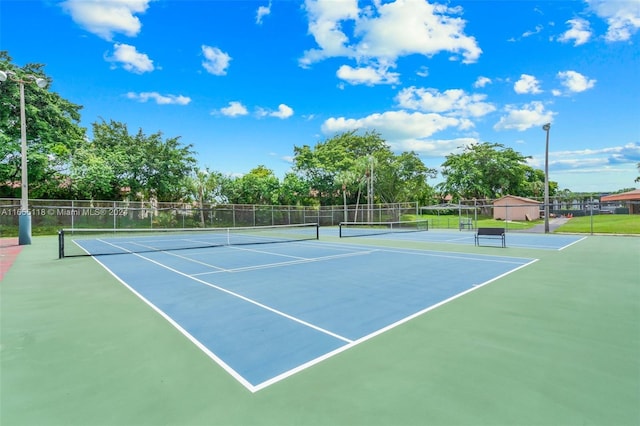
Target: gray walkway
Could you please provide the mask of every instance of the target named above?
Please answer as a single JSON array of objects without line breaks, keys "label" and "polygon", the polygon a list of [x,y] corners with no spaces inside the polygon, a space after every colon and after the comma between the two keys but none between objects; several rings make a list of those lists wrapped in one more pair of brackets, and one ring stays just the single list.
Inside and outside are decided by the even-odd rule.
[{"label": "gray walkway", "polygon": [[[567,222],[570,219],[562,217],[563,218],[550,218],[549,223],[549,231],[552,232],[559,227]],[[545,227],[544,222],[531,228],[527,229],[521,232],[534,233],[545,233]]]}]

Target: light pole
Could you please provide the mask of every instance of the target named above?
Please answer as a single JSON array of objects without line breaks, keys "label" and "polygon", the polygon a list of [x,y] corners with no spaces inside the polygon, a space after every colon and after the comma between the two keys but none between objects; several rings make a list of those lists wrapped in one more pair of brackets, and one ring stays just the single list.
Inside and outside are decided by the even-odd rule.
[{"label": "light pole", "polygon": [[549,233],[549,182],[548,163],[549,141],[549,132],[551,127],[550,123],[546,123],[542,128],[546,133],[545,163],[545,177],[544,200],[544,225],[545,233]]},{"label": "light pole", "polygon": [[19,216],[19,245],[27,245],[31,244],[31,217],[28,204],[28,179],[26,124],[24,84],[27,83],[35,82],[38,87],[42,88],[46,87],[47,83],[45,79],[30,75],[20,77],[12,71],[4,71],[0,70],[0,83],[9,79],[19,84],[20,98],[20,113],[21,135],[21,200]]}]

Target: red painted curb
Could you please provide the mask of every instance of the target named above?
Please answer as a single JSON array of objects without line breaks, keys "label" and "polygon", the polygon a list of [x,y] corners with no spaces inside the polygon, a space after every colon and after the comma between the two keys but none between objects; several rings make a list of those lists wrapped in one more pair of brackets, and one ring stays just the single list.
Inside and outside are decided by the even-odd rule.
[{"label": "red painted curb", "polygon": [[18,245],[18,238],[4,238],[0,240],[0,282],[6,273],[10,268],[15,260],[22,249],[22,246]]}]

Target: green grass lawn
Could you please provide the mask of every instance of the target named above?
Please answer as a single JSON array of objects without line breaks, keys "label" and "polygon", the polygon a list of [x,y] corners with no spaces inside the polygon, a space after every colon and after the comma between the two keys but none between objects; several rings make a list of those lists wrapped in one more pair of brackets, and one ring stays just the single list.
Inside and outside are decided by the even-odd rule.
[{"label": "green grass lawn", "polygon": [[[611,214],[607,215],[599,215],[578,217],[574,217],[565,224],[555,230],[555,232],[580,233],[627,234],[640,234],[640,215],[616,214]],[[544,220],[524,221],[511,221],[497,220],[487,217],[479,217],[477,221],[474,221],[474,228],[485,227],[505,227],[511,230],[524,230],[529,229],[537,225],[544,223]],[[408,215],[403,220],[429,220],[430,229],[458,229],[459,223],[459,217],[451,215]],[[466,219],[465,215],[461,218]]]},{"label": "green grass lawn", "polygon": [[[484,217],[478,217],[477,221],[472,217],[461,216],[463,220],[472,219],[474,228],[485,227],[505,227],[512,230],[523,230],[531,228],[536,225],[543,223],[543,220],[527,221],[510,221],[506,223],[504,220],[496,220],[492,218]],[[429,220],[430,229],[459,229],[459,217],[451,215],[443,215],[439,216],[433,215],[406,215],[402,220]]]},{"label": "green grass lawn", "polygon": [[640,215],[619,215],[599,215],[578,217],[574,217],[565,224],[557,229],[555,232],[588,233],[623,234],[640,234]]}]

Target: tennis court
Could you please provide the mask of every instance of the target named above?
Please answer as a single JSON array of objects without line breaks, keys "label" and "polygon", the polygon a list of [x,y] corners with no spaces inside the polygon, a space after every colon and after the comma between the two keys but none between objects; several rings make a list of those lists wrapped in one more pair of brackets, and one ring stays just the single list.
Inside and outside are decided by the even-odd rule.
[{"label": "tennis court", "polygon": [[226,245],[232,235],[223,235],[221,243],[190,233],[201,247],[188,249],[163,233],[143,240],[123,235],[103,235],[94,247],[85,236],[64,242],[69,254],[111,250],[111,254],[58,259],[58,238],[35,237],[32,246],[25,246],[1,283],[1,362],[0,423],[15,425],[191,425],[214,424],[237,425],[459,425],[556,424],[635,425],[640,423],[640,265],[640,238],[609,236],[544,236],[527,246],[526,235],[508,234],[506,249],[449,242],[456,232],[438,242],[438,231],[398,233],[358,238],[338,238],[335,228],[320,228],[319,237],[285,235],[280,229],[257,241]]},{"label": "tennis court", "polygon": [[120,281],[165,318],[248,389],[257,391],[292,374],[364,341],[450,300],[532,263],[534,259],[478,254],[455,254],[432,251],[391,249],[309,241],[317,233],[316,226],[298,227],[269,227],[265,230],[241,228],[210,232],[132,232],[89,238],[94,233],[83,231],[80,239],[68,238],[85,252],[97,255],[96,260]]}]

